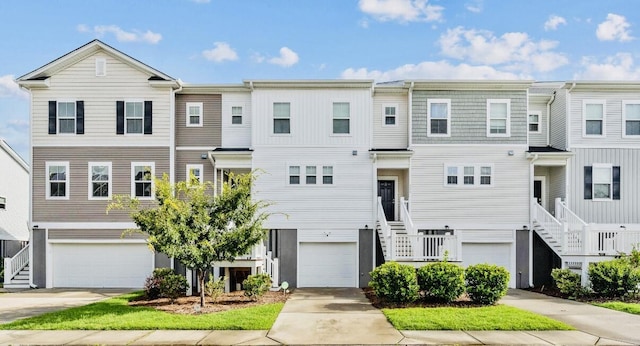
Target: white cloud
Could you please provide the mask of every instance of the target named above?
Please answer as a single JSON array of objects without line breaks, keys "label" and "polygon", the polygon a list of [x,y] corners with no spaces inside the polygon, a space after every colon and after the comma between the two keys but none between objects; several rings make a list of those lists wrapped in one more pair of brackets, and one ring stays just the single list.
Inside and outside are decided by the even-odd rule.
[{"label": "white cloud", "polygon": [[631,35],[629,28],[631,25],[627,22],[625,17],[620,15],[609,13],[606,20],[598,25],[596,32],[597,38],[602,41],[616,41],[625,42],[630,41],[634,39]]},{"label": "white cloud", "polygon": [[558,46],[558,42],[546,40],[534,41],[526,33],[516,32],[508,32],[499,37],[495,36],[492,32],[472,29],[468,30],[461,27],[457,27],[442,34],[438,42],[443,56],[467,61],[473,64],[484,65],[501,65],[507,70],[521,70],[521,73],[547,72],[568,64],[568,59],[564,54],[551,51]]},{"label": "white cloud", "polygon": [[482,0],[474,0],[476,1],[472,1],[465,4],[465,8],[469,11],[475,13],[481,13],[483,10],[483,4]]},{"label": "white cloud", "polygon": [[14,82],[14,75],[5,75],[0,77],[0,98],[15,98],[13,97],[24,99],[28,99],[28,95],[26,91],[21,90],[17,83]]},{"label": "white cloud", "polygon": [[266,58],[261,54],[257,52],[255,52],[251,54],[250,59],[256,63],[260,63],[264,62]]},{"label": "white cloud", "polygon": [[574,79],[581,80],[636,80],[640,79],[640,67],[636,66],[632,55],[628,53],[617,53],[616,55],[605,58],[604,61],[600,62],[595,59],[590,57],[586,57],[582,59],[582,71],[574,75]]},{"label": "white cloud", "polygon": [[544,27],[545,31],[553,30],[557,30],[558,26],[562,24],[563,25],[567,25],[567,23],[566,19],[560,16],[555,15],[551,15],[548,19],[544,24]]},{"label": "white cloud", "polygon": [[444,7],[429,4],[427,0],[359,0],[359,6],[360,10],[380,21],[394,21],[403,22],[428,21],[426,22],[442,21]]},{"label": "white cloud", "polygon": [[231,48],[228,43],[224,42],[215,42],[214,44],[215,48],[203,51],[202,54],[207,60],[217,62],[230,61],[234,61],[238,59],[238,56],[234,49]]},{"label": "white cloud", "polygon": [[139,30],[126,31],[115,25],[98,25],[91,28],[84,24],[79,24],[76,29],[82,33],[95,33],[99,38],[107,34],[113,34],[118,42],[142,42],[152,44],[157,44],[162,39],[162,35],[148,30],[144,32]]},{"label": "white cloud", "polygon": [[280,56],[269,59],[268,62],[272,64],[278,65],[284,67],[289,67],[295,65],[299,61],[299,57],[297,53],[287,47],[282,47],[280,50]]},{"label": "white cloud", "polygon": [[352,68],[348,68],[342,72],[341,77],[347,79],[373,79],[377,81],[388,81],[410,79],[516,79],[531,78],[526,75],[520,75],[510,72],[500,71],[490,66],[474,66],[466,64],[453,65],[446,61],[442,60],[440,61],[427,61],[416,64],[407,64],[388,71],[370,70],[363,68],[356,69]]}]

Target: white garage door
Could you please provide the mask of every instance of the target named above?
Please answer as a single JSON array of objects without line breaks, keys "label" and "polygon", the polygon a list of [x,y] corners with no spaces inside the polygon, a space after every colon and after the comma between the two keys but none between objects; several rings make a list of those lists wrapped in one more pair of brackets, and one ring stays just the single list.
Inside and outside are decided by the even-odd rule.
[{"label": "white garage door", "polygon": [[301,242],[299,248],[298,287],[357,287],[357,247],[356,243],[325,243]]},{"label": "white garage door", "polygon": [[146,277],[150,275],[153,269],[153,254],[145,244],[68,244],[52,244],[53,287],[136,288],[142,288]]},{"label": "white garage door", "polygon": [[511,243],[462,243],[462,249],[463,263],[465,267],[471,265],[483,263],[493,264],[505,267],[510,273],[510,281],[509,286],[514,288],[514,274],[511,269]]}]

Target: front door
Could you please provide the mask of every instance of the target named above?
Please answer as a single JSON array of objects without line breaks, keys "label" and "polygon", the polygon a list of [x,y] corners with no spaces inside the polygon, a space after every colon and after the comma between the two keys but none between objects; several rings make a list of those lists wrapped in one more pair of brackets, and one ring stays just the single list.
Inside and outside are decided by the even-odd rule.
[{"label": "front door", "polygon": [[536,200],[538,204],[539,204],[546,209],[546,205],[545,180],[546,178],[543,176],[536,176],[534,177],[533,186],[533,196]]},{"label": "front door", "polygon": [[395,221],[395,180],[378,180],[378,195],[381,199],[382,205],[387,221]]}]

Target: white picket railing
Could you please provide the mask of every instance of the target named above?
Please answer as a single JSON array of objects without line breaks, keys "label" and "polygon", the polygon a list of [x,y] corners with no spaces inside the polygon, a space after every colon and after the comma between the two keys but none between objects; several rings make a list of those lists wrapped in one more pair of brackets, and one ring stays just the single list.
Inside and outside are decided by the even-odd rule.
[{"label": "white picket railing", "polygon": [[266,273],[271,276],[272,282],[272,287],[276,288],[279,287],[279,258],[272,258],[272,252],[267,250],[264,260],[264,268]]},{"label": "white picket railing", "polygon": [[385,238],[387,238],[391,236],[391,228],[388,222],[387,221],[383,206],[382,205],[382,198],[378,196],[377,211],[377,220],[379,223],[383,234]]},{"label": "white picket railing", "polygon": [[24,268],[29,264],[29,251],[30,245],[28,245],[23,248],[13,257],[4,259],[4,284],[10,284],[11,280]]},{"label": "white picket railing", "polygon": [[563,223],[566,223],[568,231],[576,231],[583,230],[588,224],[585,222],[566,206],[566,205],[560,198],[556,198],[555,203],[555,215],[556,219]]},{"label": "white picket railing", "polygon": [[564,234],[564,228],[561,222],[560,222],[549,213],[545,208],[538,204],[535,198],[532,201],[532,208],[531,215],[532,219],[538,222],[542,228],[543,228],[559,243],[563,241]]},{"label": "white picket railing", "polygon": [[[427,261],[436,260],[443,260],[446,254],[448,261],[455,261],[459,260],[458,245],[458,239],[456,235],[409,235],[399,234],[394,236],[395,240],[393,244],[396,249],[392,258],[394,261],[421,260]],[[413,245],[418,243],[418,246]]]}]

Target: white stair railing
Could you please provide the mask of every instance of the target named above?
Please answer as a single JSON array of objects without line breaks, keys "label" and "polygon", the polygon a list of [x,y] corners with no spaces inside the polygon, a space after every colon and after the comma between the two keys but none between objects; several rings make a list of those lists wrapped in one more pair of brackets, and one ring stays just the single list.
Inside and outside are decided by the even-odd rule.
[{"label": "white stair railing", "polygon": [[382,204],[382,198],[378,196],[377,211],[377,220],[381,229],[382,235],[385,239],[385,243],[387,248],[386,251],[388,258],[393,258],[394,254],[393,253],[395,247],[393,243],[393,237],[391,227],[387,221]]},{"label": "white stair railing", "polygon": [[574,231],[583,230],[588,224],[585,222],[572,211],[568,208],[566,204],[560,198],[556,198],[555,202],[556,218],[562,222],[566,223],[569,231]]},{"label": "white stair railing", "polygon": [[264,257],[264,268],[266,273],[271,277],[272,281],[272,287],[275,288],[279,287],[279,258],[272,258],[272,251],[267,251]]},{"label": "white stair railing", "polygon": [[542,228],[564,249],[565,239],[564,240],[565,233],[563,224],[551,215],[545,208],[538,204],[535,198],[532,201],[531,216],[532,220],[537,222],[540,226]]},{"label": "white stair railing", "polygon": [[28,245],[23,248],[13,257],[4,259],[4,266],[5,270],[4,277],[4,285],[10,284],[12,279],[24,268],[29,264],[29,249],[30,245]]},{"label": "white stair railing", "polygon": [[[418,233],[416,227],[415,227],[408,210],[408,201],[405,200],[404,197],[401,197],[400,206],[400,218],[404,225],[407,235],[412,236],[416,236]],[[425,244],[423,242],[419,242],[416,237],[411,237],[409,243],[414,251],[417,253],[422,253]]]}]

